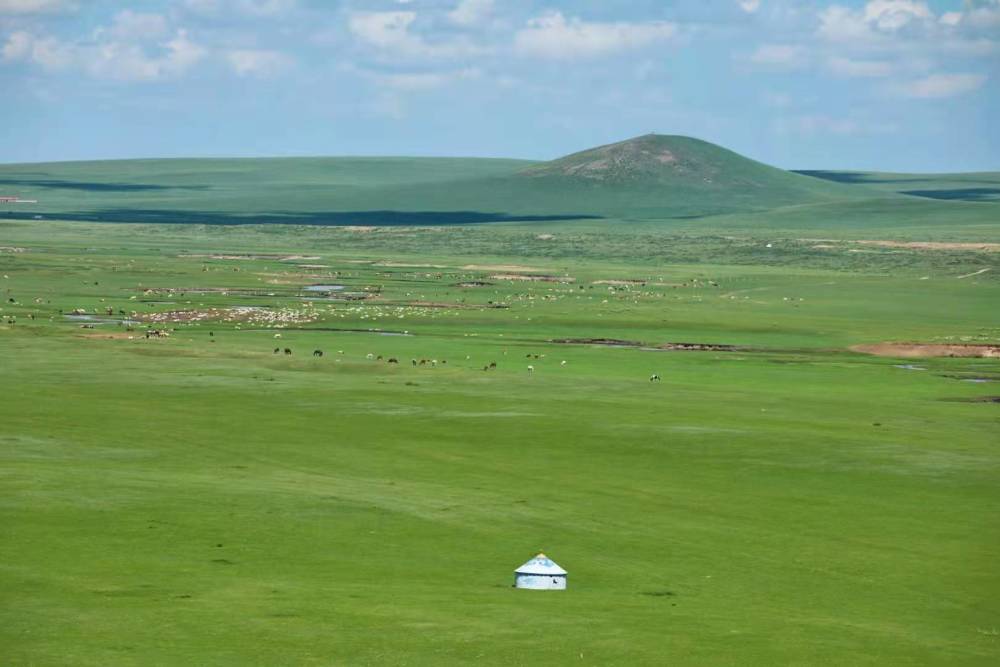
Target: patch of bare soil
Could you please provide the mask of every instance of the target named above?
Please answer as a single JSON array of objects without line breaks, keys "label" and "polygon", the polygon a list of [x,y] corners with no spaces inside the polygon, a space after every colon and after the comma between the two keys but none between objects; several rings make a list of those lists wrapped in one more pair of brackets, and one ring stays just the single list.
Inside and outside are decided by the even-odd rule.
[{"label": "patch of bare soil", "polygon": [[373,263],[373,266],[399,268],[429,268],[440,269],[451,268],[445,265],[414,263],[405,263],[390,261],[381,261]]},{"label": "patch of bare soil", "polygon": [[911,242],[884,240],[858,240],[853,243],[883,247],[916,249],[923,250],[979,250],[992,252],[1000,251],[1000,243],[975,243],[961,242],[957,243],[947,242]]},{"label": "patch of bare soil", "polygon": [[546,241],[555,239],[555,236],[553,234],[549,234],[545,233],[547,234],[540,234],[535,237],[537,240],[541,240]]},{"label": "patch of bare soil", "polygon": [[980,344],[939,344],[895,343],[887,342],[883,343],[864,345],[856,345],[849,348],[853,351],[879,356],[899,358],[956,357],[1000,358],[1000,345]]},{"label": "patch of bare soil", "polygon": [[548,269],[518,265],[487,265],[469,264],[461,267],[462,269],[467,270],[497,271],[512,272],[546,272]]},{"label": "patch of bare soil", "polygon": [[181,254],[177,256],[180,258],[204,258],[218,260],[234,260],[238,261],[257,260],[267,260],[290,261],[302,260],[305,261],[322,259],[318,256],[293,255],[269,253],[258,254],[238,253],[215,253],[213,254]]},{"label": "patch of bare soil", "polygon": [[534,274],[526,274],[504,273],[490,275],[489,278],[495,280],[538,282],[567,283],[575,282],[575,278],[565,276],[561,276]]},{"label": "patch of bare soil", "polygon": [[608,279],[604,280],[597,280],[592,282],[592,284],[597,285],[624,286],[642,286],[646,285],[646,281],[638,279]]},{"label": "patch of bare soil", "polygon": [[798,241],[816,243],[812,248],[831,249],[840,247],[844,244],[851,244],[902,249],[925,250],[974,250],[990,252],[1000,252],[1000,243],[978,242],[936,242],[914,241],[876,240],[855,240],[839,241],[828,239],[817,239],[805,238]]}]

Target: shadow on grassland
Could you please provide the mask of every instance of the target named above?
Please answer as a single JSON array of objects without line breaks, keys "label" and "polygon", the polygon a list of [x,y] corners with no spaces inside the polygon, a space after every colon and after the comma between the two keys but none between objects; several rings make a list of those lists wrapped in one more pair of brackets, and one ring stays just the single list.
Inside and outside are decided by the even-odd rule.
[{"label": "shadow on grassland", "polygon": [[907,178],[901,179],[895,179],[879,178],[872,174],[862,172],[840,171],[812,170],[791,170],[795,173],[824,180],[848,184],[900,183],[912,182],[912,179]]},{"label": "shadow on grassland", "polygon": [[22,186],[83,191],[104,192],[136,192],[174,190],[204,190],[209,188],[203,185],[177,186],[170,186],[150,184],[85,182],[48,179],[36,179],[9,178],[0,180],[0,185],[15,186]]},{"label": "shadow on grassland", "polygon": [[915,190],[901,191],[902,194],[941,200],[957,200],[983,202],[1000,202],[1000,188],[963,188],[959,189],[927,190]]},{"label": "shadow on grassland", "polygon": [[[399,211],[393,210],[321,212],[271,212],[255,214],[238,214],[198,211],[180,211],[145,209],[112,209],[89,212],[50,212],[30,211],[31,216],[60,220],[90,222],[125,223],[199,224],[206,225],[248,225],[271,224],[331,226],[431,226],[507,222],[536,222],[590,219],[600,219],[601,216],[578,214],[546,215],[517,215],[495,212],[461,211]],[[6,212],[5,217],[25,217],[24,213]]]}]

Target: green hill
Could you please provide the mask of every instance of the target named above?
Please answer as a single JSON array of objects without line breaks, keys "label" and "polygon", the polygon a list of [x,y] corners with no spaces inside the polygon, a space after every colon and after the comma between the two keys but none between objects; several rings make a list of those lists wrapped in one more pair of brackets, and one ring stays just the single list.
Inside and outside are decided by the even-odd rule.
[{"label": "green hill", "polygon": [[598,218],[637,220],[695,219],[722,214],[752,214],[785,207],[875,200],[889,204],[902,196],[891,189],[857,184],[858,179],[817,177],[774,168],[705,141],[682,136],[648,135],[543,162],[507,159],[371,157],[131,160],[15,165],[0,165],[0,192],[38,200],[36,205],[0,205],[0,215],[114,222],[153,222],[223,224],[274,223],[334,225],[448,224]]}]

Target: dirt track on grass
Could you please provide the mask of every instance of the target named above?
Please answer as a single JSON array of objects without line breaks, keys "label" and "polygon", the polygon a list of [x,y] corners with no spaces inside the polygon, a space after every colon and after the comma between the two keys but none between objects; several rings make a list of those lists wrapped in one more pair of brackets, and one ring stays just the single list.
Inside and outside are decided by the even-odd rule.
[{"label": "dirt track on grass", "polygon": [[856,345],[849,348],[853,351],[879,356],[899,358],[957,357],[994,358],[1000,358],[1000,345],[980,344],[940,344],[896,343],[887,342],[883,343],[864,345]]}]

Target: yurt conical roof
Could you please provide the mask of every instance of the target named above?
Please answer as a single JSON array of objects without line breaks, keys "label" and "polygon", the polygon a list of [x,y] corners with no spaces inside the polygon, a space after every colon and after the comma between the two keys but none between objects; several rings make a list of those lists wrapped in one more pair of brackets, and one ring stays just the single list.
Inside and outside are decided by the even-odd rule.
[{"label": "yurt conical roof", "polygon": [[562,568],[544,554],[544,553],[540,553],[515,570],[515,574],[546,575],[566,575],[567,571]]}]

